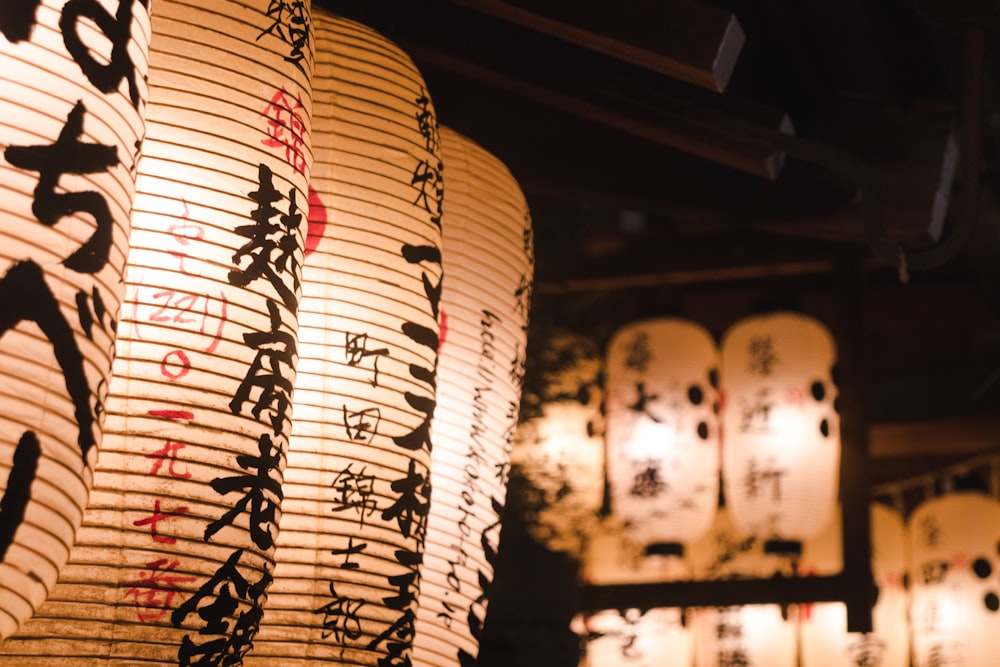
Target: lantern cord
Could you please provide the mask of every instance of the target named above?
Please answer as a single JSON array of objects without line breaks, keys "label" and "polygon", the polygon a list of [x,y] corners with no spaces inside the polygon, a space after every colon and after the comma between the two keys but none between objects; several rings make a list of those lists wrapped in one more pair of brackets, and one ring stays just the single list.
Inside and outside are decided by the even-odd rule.
[{"label": "lantern cord", "polygon": [[955,486],[955,480],[964,477],[977,470],[988,470],[988,484],[990,496],[1000,499],[1000,454],[984,454],[942,468],[932,473],[927,473],[900,480],[874,485],[871,490],[872,496],[891,499],[892,504],[898,509],[905,509],[905,495],[917,492],[922,493],[924,500],[951,492]]}]

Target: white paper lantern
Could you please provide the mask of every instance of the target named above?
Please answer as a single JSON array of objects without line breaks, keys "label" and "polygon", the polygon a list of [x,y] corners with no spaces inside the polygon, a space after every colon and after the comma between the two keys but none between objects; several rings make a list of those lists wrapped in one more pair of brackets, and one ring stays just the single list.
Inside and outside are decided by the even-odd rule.
[{"label": "white paper lantern", "polygon": [[914,667],[935,667],[941,665],[960,665],[964,667],[991,667],[996,664],[996,640],[1000,629],[1000,502],[976,491],[951,494],[925,501],[914,510],[907,522],[910,545],[912,653]]},{"label": "white paper lantern", "polygon": [[681,609],[672,608],[653,608],[643,612],[637,609],[629,609],[622,612],[615,610],[606,610],[580,619],[577,624],[583,637],[583,658],[580,663],[580,667],[659,667],[665,665],[680,667],[690,667],[694,649],[691,634],[685,626]]},{"label": "white paper lantern", "polygon": [[467,665],[478,656],[479,638],[485,620],[497,551],[523,382],[533,267],[533,238],[529,212],[524,195],[506,167],[491,154],[458,133],[442,127],[441,141],[446,177],[443,224],[443,262],[445,277],[440,304],[447,324],[440,351],[437,390],[438,404],[433,423],[434,441],[431,468],[433,496],[429,517],[413,658],[414,665]]},{"label": "white paper lantern", "polygon": [[839,418],[833,406],[837,393],[831,373],[837,357],[834,342],[826,328],[815,319],[795,313],[775,313],[747,318],[731,326],[722,342],[722,426],[725,436],[722,452],[722,474],[726,504],[738,529],[769,541],[768,548],[795,549],[826,526],[835,507],[839,478],[840,445]]},{"label": "white paper lantern", "polygon": [[688,562],[680,555],[647,553],[646,545],[636,540],[634,533],[621,524],[615,517],[606,517],[594,526],[593,532],[588,540],[580,562],[579,579],[589,585],[605,585],[651,583],[685,580],[692,578]]},{"label": "white paper lantern", "polygon": [[[783,611],[780,606],[764,604],[695,609],[690,622],[695,640],[695,667],[796,667],[797,629],[793,607]],[[760,538],[737,531],[726,508],[722,508],[717,514],[713,525],[706,535],[691,545],[689,558],[695,579],[764,578],[780,573],[786,576],[791,574],[789,560],[766,553]]]},{"label": "white paper lantern", "polygon": [[44,664],[65,666],[238,664],[252,643],[270,579],[281,498],[281,472],[290,425],[296,342],[296,314],[306,229],[311,50],[309,3],[285,2],[280,10],[267,0],[200,2],[157,0],[153,19],[147,135],[143,144],[117,357],[108,401],[105,442],[96,467],[93,493],[72,556],[48,602],[20,632],[0,646],[0,664]]},{"label": "white paper lantern", "polygon": [[283,511],[272,589],[261,627],[246,665],[404,664],[409,662],[429,501],[430,424],[435,405],[435,371],[439,339],[437,289],[441,282],[441,170],[437,122],[421,76],[404,52],[367,27],[319,12],[315,13],[316,65],[314,80],[314,128],[315,249],[307,257],[304,271],[294,425],[285,474]]},{"label": "white paper lantern", "polygon": [[[904,585],[906,561],[904,523],[900,513],[880,504],[872,504],[871,509],[872,569],[879,596],[873,610],[873,633],[847,633],[847,607],[842,603],[820,603],[803,605],[801,612],[801,667],[909,667],[909,628],[907,618],[908,597]],[[843,568],[841,519],[838,511],[822,534],[804,544],[800,567],[801,574],[826,576],[839,573]]]},{"label": "white paper lantern", "polygon": [[554,551],[562,551],[580,559],[591,535],[598,532],[598,516],[604,497],[605,444],[602,412],[603,392],[599,382],[604,362],[598,346],[587,338],[565,331],[556,331],[532,353],[541,368],[538,394],[526,390],[522,403],[531,412],[519,426],[512,456],[512,469],[526,480],[530,496],[521,503],[526,509],[523,519],[532,538]]},{"label": "white paper lantern", "polygon": [[0,10],[0,236],[0,375],[3,379],[4,418],[0,426],[0,638],[9,636],[46,598],[67,558],[86,503],[99,447],[119,309],[123,293],[122,279],[128,246],[129,216],[134,196],[137,144],[143,135],[149,29],[148,4],[137,1],[79,3],[37,1],[4,3]]},{"label": "white paper lantern", "polygon": [[683,543],[697,539],[711,524],[718,502],[719,443],[717,382],[718,352],[712,336],[698,324],[674,318],[636,322],[617,331],[609,342],[607,354],[607,466],[612,512],[635,532],[637,539],[655,550],[681,554]]}]

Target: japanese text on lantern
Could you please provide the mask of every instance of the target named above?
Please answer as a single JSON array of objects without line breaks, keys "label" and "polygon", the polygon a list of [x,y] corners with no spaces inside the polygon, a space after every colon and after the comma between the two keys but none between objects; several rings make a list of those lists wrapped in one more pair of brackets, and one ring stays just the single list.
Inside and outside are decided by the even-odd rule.
[{"label": "japanese text on lantern", "polygon": [[[360,529],[372,514],[395,528],[407,544],[393,552],[393,559],[401,567],[385,577],[392,594],[381,599],[381,606],[399,613],[386,628],[361,647],[369,651],[385,651],[379,665],[408,664],[416,620],[415,605],[429,505],[430,485],[427,463],[410,458],[405,475],[396,479],[378,479],[362,464],[352,463],[339,472],[333,484],[335,501],[331,511],[355,518]],[[394,446],[408,454],[431,452],[430,427],[435,405],[436,356],[439,344],[439,331],[418,322],[407,321],[402,324],[402,333],[414,343],[433,354],[435,362],[429,367],[415,363],[408,366],[411,379],[424,388],[424,393],[409,390],[404,393],[405,402],[422,416],[417,426],[408,432],[390,438]],[[422,90],[416,101],[415,119],[429,156],[415,165],[409,185],[417,191],[413,203],[440,231],[443,193],[439,130],[429,96]],[[377,602],[338,591],[336,582],[329,582],[329,601],[313,611],[322,617],[324,636],[346,647],[365,636],[363,607]],[[407,263],[423,267],[421,279],[428,305],[427,318],[437,322],[439,314],[441,250],[439,245],[406,245],[401,248],[401,256]],[[379,386],[379,359],[391,355],[389,349],[373,342],[365,332],[344,332],[344,359],[348,366],[358,370],[367,370],[369,384]],[[344,426],[348,439],[357,442],[368,442],[379,436],[380,414],[378,408],[345,404],[343,408]],[[357,569],[358,563],[350,559],[364,552],[368,544],[343,536],[344,545],[331,552],[340,559],[342,569]],[[377,507],[376,496],[388,497],[386,507]],[[388,491],[376,495],[374,488],[388,485]]]},{"label": "japanese text on lantern", "polygon": [[[227,321],[228,298],[222,289],[217,295],[200,294],[146,285],[147,280],[139,275],[134,289],[132,326],[135,339],[141,341],[149,334],[148,327],[165,325],[199,334],[189,339],[201,341],[198,353],[213,355],[222,338]],[[168,556],[149,560],[139,573],[138,578],[122,595],[134,605],[137,619],[142,623],[157,623],[188,597],[182,591],[197,578],[183,573],[189,570],[179,557]],[[196,275],[201,253],[191,254],[205,238],[204,226],[191,221],[188,203],[181,200],[182,214],[166,228],[169,238],[165,251],[174,260],[164,267],[187,276]],[[144,455],[147,476],[185,481],[191,478],[184,451],[189,443],[168,437]],[[135,527],[149,532],[150,541],[159,545],[174,545],[177,540],[171,534],[172,520],[189,513],[188,506],[157,499],[142,517],[132,522]],[[159,367],[161,378],[174,383],[191,373],[194,348],[174,347],[163,354]],[[187,426],[195,420],[196,414],[187,408],[165,405],[147,410],[148,416]]]},{"label": "japanese text on lantern", "polygon": [[[69,217],[93,230],[88,239],[61,258],[54,273],[46,268],[57,264],[44,256],[51,251],[50,241],[34,241],[39,250],[14,259],[0,279],[0,338],[23,322],[34,322],[50,345],[73,409],[83,469],[88,466],[88,455],[95,444],[107,389],[106,367],[90,373],[84,348],[98,346],[109,362],[114,355],[115,315],[106,305],[118,303],[102,293],[102,285],[118,284],[121,266],[109,265],[113,246],[122,242],[115,230],[128,230],[128,220],[117,220],[105,194],[95,189],[66,191],[64,176],[87,176],[91,183],[134,180],[135,164],[122,163],[121,156],[133,156],[141,141],[116,144],[91,143],[81,140],[93,120],[83,97],[48,111],[65,120],[59,132],[34,145],[21,145],[0,133],[3,157],[10,166],[38,175],[30,212],[42,226],[54,229]],[[61,8],[57,26],[65,53],[90,85],[77,91],[84,97],[117,106],[128,106],[137,120],[144,102],[137,81],[141,79],[131,55],[133,12],[138,5],[145,9],[149,2],[121,0],[114,16],[96,2],[68,2]],[[6,554],[23,519],[44,447],[31,426],[18,439],[0,510],[0,560]],[[40,0],[0,3],[0,32],[8,43],[0,45],[23,61],[34,58],[31,47],[51,50],[51,45],[34,42]],[[76,290],[74,305],[60,304],[58,285],[68,280],[50,274],[62,272],[62,266],[74,274],[70,279]],[[110,49],[86,43],[81,35],[98,35],[110,45]],[[129,171],[128,179],[113,173],[121,169]],[[1,221],[6,226],[22,223],[13,219]],[[59,74],[71,79],[76,73],[66,70]],[[91,26],[97,30],[80,30],[81,25]],[[116,110],[124,118],[130,116],[120,108]],[[127,103],[117,103],[125,95]]]},{"label": "japanese text on lantern", "polygon": [[[233,415],[242,415],[247,408],[255,421],[266,427],[257,437],[256,452],[235,455],[235,463],[241,472],[211,480],[210,487],[233,504],[227,511],[206,526],[203,538],[207,543],[246,515],[250,540],[261,553],[273,550],[279,508],[282,497],[280,474],[289,424],[296,349],[295,333],[283,315],[296,316],[303,241],[296,189],[291,188],[286,196],[274,186],[272,170],[263,163],[258,166],[257,188],[247,195],[253,203],[250,222],[233,230],[246,241],[233,254],[234,269],[228,273],[229,284],[242,289],[257,281],[265,281],[278,299],[260,296],[265,303],[268,325],[262,330],[250,330],[242,335],[243,343],[255,355],[227,407]],[[251,646],[261,618],[263,597],[273,575],[266,569],[255,577],[252,565],[241,561],[247,549],[235,549],[223,565],[189,598],[179,605],[170,616],[173,626],[180,627],[191,615],[202,622],[198,631],[184,636],[178,651],[179,666],[238,664]],[[235,503],[229,496],[236,493]]]}]

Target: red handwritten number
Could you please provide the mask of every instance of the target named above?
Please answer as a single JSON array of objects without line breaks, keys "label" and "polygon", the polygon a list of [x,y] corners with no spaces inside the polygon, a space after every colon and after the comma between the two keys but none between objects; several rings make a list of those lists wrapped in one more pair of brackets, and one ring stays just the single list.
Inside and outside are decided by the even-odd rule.
[{"label": "red handwritten number", "polygon": [[179,585],[196,581],[195,576],[181,576],[174,573],[180,562],[175,559],[171,561],[166,557],[146,563],[146,569],[139,572],[139,581],[134,583],[132,588],[125,591],[124,596],[133,599],[138,619],[143,623],[153,623],[159,621],[171,607],[175,599],[179,602],[185,598]]},{"label": "red handwritten number", "polygon": [[[190,358],[181,350],[177,349],[172,351],[165,355],[161,363],[161,374],[173,380],[176,380],[186,375],[191,370]],[[179,370],[174,371],[171,359],[175,357],[180,367]]]},{"label": "red handwritten number", "polygon": [[137,527],[146,526],[150,526],[151,537],[156,542],[164,544],[172,544],[176,543],[176,538],[167,536],[159,535],[157,528],[159,522],[174,517],[180,516],[188,512],[188,508],[185,506],[172,511],[161,511],[160,499],[154,501],[153,514],[146,518],[134,521],[133,525]]}]

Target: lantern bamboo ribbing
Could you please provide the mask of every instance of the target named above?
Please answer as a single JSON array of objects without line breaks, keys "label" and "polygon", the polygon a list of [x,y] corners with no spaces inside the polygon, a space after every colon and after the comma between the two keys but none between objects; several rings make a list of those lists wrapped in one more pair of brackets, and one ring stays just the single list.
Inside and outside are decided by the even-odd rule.
[{"label": "lantern bamboo ribbing", "polygon": [[[99,457],[92,496],[76,546],[50,600],[20,632],[0,646],[0,663],[94,666],[112,663],[153,665],[237,664],[250,645],[271,576],[274,538],[281,499],[281,468],[290,425],[298,288],[304,244],[307,185],[311,43],[298,29],[309,26],[309,3],[286,3],[286,11],[276,13],[268,0],[226,0],[210,3],[157,0],[153,21],[147,137],[143,145],[119,348],[110,389],[105,447]],[[276,147],[276,134],[287,142]]]},{"label": "lantern bamboo ribbing", "polygon": [[500,525],[518,416],[527,340],[527,322],[533,273],[532,230],[526,200],[507,168],[491,154],[458,133],[442,128],[442,151],[446,176],[443,225],[443,260],[445,275],[441,306],[447,326],[441,349],[437,390],[438,404],[433,426],[435,440],[431,468],[433,487],[413,656],[416,666],[467,664],[478,655],[479,635],[486,616],[489,590],[499,543]]},{"label": "lantern bamboo ribbing", "polygon": [[285,474],[283,514],[271,595],[248,667],[344,664],[404,664],[410,657],[429,498],[430,434],[439,333],[437,289],[441,282],[441,225],[442,171],[436,117],[420,73],[400,49],[363,25],[317,12],[314,90],[314,205],[311,225],[317,234],[304,270],[294,428]]},{"label": "lantern bamboo ribbing", "polygon": [[117,3],[67,3],[61,0],[4,3],[0,11],[0,339],[0,373],[4,411],[0,431],[0,637],[8,637],[46,598],[67,558],[86,504],[102,435],[101,425],[115,343],[116,320],[124,290],[122,283],[135,182],[136,150],[143,133],[149,22],[146,3],[128,0]]}]

